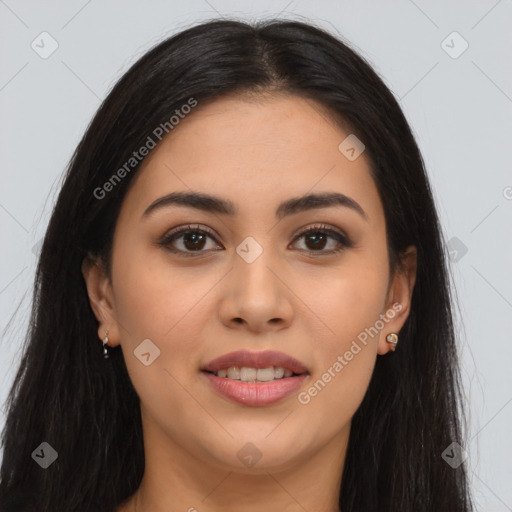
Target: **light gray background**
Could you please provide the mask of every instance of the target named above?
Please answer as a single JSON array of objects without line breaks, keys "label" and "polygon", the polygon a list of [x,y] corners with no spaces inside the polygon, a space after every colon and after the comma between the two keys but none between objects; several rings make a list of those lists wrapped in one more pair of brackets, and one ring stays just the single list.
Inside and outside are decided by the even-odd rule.
[{"label": "light gray background", "polygon": [[[452,253],[452,270],[460,306],[456,324],[460,335],[464,382],[471,417],[468,450],[473,490],[478,509],[487,512],[512,511],[512,342],[512,280],[511,265],[512,171],[511,163],[512,121],[512,1],[399,0],[391,1],[242,1],[210,0],[137,2],[133,1],[0,1],[1,60],[0,65],[0,209],[1,253],[0,297],[2,341],[0,347],[0,400],[3,404],[18,364],[29,309],[38,243],[44,233],[64,168],[97,107],[115,82],[134,60],[164,37],[203,19],[230,15],[245,19],[280,15],[289,19],[308,19],[353,43],[378,71],[396,95],[416,135],[431,179],[446,238],[455,249],[454,236],[468,249]],[[40,33],[47,30],[60,46],[45,60],[30,47],[33,40],[42,47]],[[463,47],[463,41],[454,35],[443,41],[456,30],[470,46],[457,58],[450,57]],[[4,331],[21,300],[21,305],[8,330]],[[1,412],[0,427],[5,422]]]}]

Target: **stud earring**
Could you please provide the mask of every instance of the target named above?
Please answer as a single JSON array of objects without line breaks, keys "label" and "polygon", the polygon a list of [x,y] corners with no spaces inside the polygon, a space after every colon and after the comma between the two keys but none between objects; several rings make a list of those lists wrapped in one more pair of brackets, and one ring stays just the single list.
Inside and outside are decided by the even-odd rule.
[{"label": "stud earring", "polygon": [[390,344],[390,347],[392,351],[395,351],[397,343],[398,343],[398,335],[395,333],[391,333],[387,335],[386,340],[387,343]]},{"label": "stud earring", "polygon": [[109,354],[107,350],[108,338],[108,330],[106,330],[104,339],[103,340],[103,355],[105,359],[109,358]]}]

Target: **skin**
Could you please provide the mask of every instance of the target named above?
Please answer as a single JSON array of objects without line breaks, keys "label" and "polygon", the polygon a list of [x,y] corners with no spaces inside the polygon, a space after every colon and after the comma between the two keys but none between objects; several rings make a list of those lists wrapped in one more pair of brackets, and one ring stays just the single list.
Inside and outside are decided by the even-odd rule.
[{"label": "skin", "polygon": [[[141,401],[146,467],[139,490],[117,509],[121,512],[174,511],[336,511],[341,479],[352,418],[366,392],[377,357],[384,357],[391,350],[385,335],[399,331],[408,317],[416,273],[416,252],[413,246],[405,253],[403,270],[389,277],[384,211],[365,154],[350,162],[337,147],[349,133],[330,121],[318,103],[298,97],[273,94],[259,97],[230,96],[195,108],[144,160],[123,203],[115,230],[111,282],[97,262],[86,258],[82,267],[90,301],[99,323],[98,334],[101,340],[108,328],[109,346],[121,345],[129,374]],[[296,393],[273,405],[258,408],[237,404],[216,393],[200,372],[200,367],[218,356],[238,349],[282,351],[304,363],[311,372],[299,391],[307,390],[348,350],[356,337],[395,305],[401,303],[401,310],[380,330],[326,386],[306,404],[299,403]],[[169,206],[141,219],[142,213],[154,200],[171,192],[191,189],[232,200],[240,211],[236,216],[209,213],[182,206]],[[366,211],[367,220],[346,206],[312,209],[276,221],[275,211],[279,202],[308,193],[328,191],[349,195]],[[170,252],[157,242],[173,228],[191,223],[212,230],[217,240],[207,238],[196,256],[188,257]],[[295,231],[323,223],[346,234],[356,245],[331,255],[325,252],[340,245],[333,238],[317,246],[308,236],[295,240]],[[132,352],[147,337],[162,351],[150,366],[144,366]],[[250,264],[238,255],[235,248],[249,235],[263,247],[263,253]],[[236,455],[249,441],[254,444],[262,457],[253,467],[245,467]],[[184,251],[194,246],[180,237],[172,245]]]}]

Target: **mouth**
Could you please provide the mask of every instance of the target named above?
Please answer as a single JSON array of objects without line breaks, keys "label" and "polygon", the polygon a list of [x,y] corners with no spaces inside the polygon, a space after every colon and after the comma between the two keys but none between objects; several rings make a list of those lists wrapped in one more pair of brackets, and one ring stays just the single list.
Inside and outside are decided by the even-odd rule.
[{"label": "mouth", "polygon": [[242,351],[232,352],[215,359],[200,369],[202,371],[214,375],[221,378],[253,383],[260,383],[271,382],[275,380],[287,379],[309,374],[307,367],[296,359],[281,352],[273,351],[251,352],[252,351],[240,350]]},{"label": "mouth", "polygon": [[[309,373],[299,374],[293,374],[287,377],[274,378],[268,381],[253,380],[232,379],[228,377],[219,377],[214,372],[202,371],[206,382],[216,393],[229,401],[245,406],[254,407],[264,407],[272,405],[282,401],[290,397],[299,391],[309,377]],[[254,368],[249,368],[249,370],[254,370]]]},{"label": "mouth", "polygon": [[294,373],[291,369],[280,366],[270,366],[262,368],[247,367],[231,366],[231,367],[219,369],[218,371],[212,371],[202,370],[206,373],[217,376],[217,377],[251,383],[262,383],[289,378],[297,377],[306,373]]}]

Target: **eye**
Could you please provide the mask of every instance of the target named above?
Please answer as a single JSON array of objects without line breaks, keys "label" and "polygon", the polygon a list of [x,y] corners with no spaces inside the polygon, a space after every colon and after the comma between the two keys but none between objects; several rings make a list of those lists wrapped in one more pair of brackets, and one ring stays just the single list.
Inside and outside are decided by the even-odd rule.
[{"label": "eye", "polygon": [[[352,242],[343,232],[332,229],[327,226],[322,224],[323,225],[314,226],[301,232],[294,240],[294,242],[303,238],[306,248],[301,250],[309,251],[313,253],[330,254],[336,253],[347,248],[354,247]],[[323,250],[329,245],[329,239],[330,241],[331,248],[327,250]]]},{"label": "eye", "polygon": [[[208,229],[202,229],[197,225],[189,225],[184,227],[176,228],[164,236],[158,243],[170,251],[185,256],[196,256],[194,253],[207,252],[211,250],[222,250],[215,237]],[[304,238],[306,247],[299,250],[326,255],[336,253],[346,248],[353,247],[353,243],[343,232],[332,229],[328,226],[321,224],[303,231],[295,237],[294,242]],[[217,248],[208,247],[208,239],[213,240]],[[325,251],[330,242],[331,248]]]},{"label": "eye", "polygon": [[213,249],[206,247],[208,238],[216,242],[215,238],[211,232],[205,229],[200,229],[198,225],[187,225],[186,227],[178,228],[168,233],[159,241],[159,245],[162,245],[172,252],[181,254],[187,256],[194,256],[194,252],[206,252]]}]

